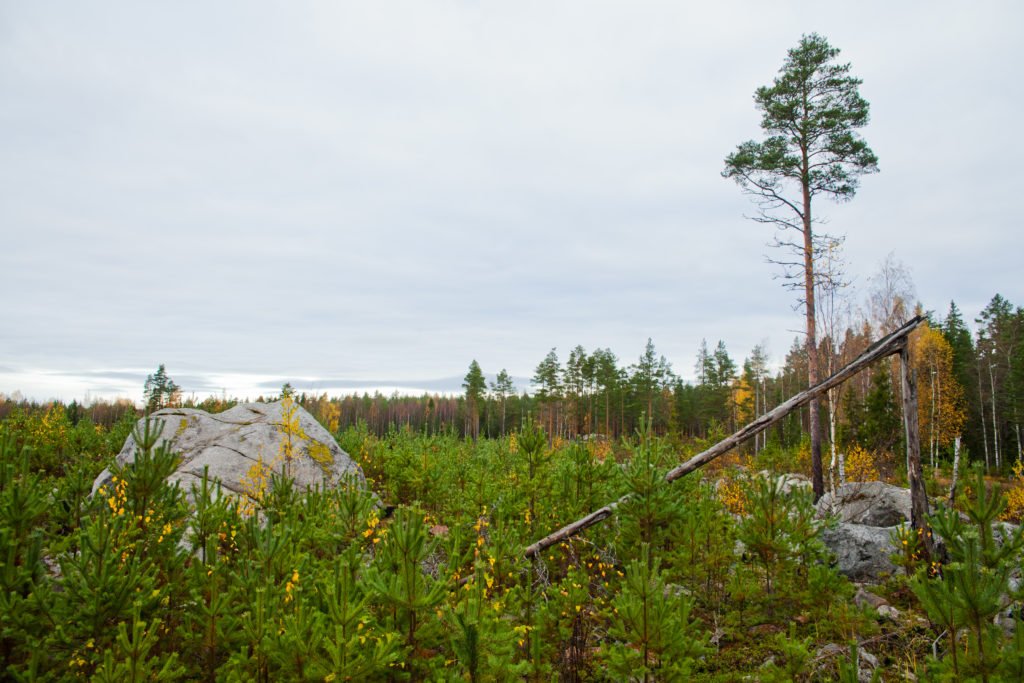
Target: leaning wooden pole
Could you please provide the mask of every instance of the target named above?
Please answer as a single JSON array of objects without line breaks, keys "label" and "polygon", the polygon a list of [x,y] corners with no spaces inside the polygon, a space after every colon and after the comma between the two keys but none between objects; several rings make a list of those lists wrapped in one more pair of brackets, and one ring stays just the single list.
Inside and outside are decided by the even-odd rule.
[{"label": "leaning wooden pole", "polygon": [[927,567],[934,553],[931,533],[927,520],[929,509],[921,462],[916,377],[909,360],[909,344],[905,341],[899,350],[903,391],[903,407],[907,455],[908,477],[911,494],[911,525],[920,536],[924,562]]},{"label": "leaning wooden pole", "polygon": [[[665,478],[667,482],[672,482],[698,469],[764,430],[813,399],[845,381],[878,360],[900,352],[906,347],[909,334],[924,322],[924,317],[917,316],[898,329],[879,340],[848,365],[824,381],[792,397],[772,410],[764,414],[735,433],[669,471]],[[528,546],[524,551],[526,556],[535,556],[545,549],[579,533],[611,516],[619,505],[628,500],[629,496],[624,497],[560,529]],[[915,393],[914,414],[916,423],[916,397]],[[920,485],[923,492],[923,479]]]}]

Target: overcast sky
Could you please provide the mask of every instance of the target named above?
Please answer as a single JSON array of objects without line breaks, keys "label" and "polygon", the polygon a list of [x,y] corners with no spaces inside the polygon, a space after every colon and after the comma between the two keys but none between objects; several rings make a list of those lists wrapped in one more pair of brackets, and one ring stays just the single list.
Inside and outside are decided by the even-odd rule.
[{"label": "overcast sky", "polygon": [[723,341],[738,364],[760,342],[779,363],[803,324],[766,257],[771,230],[743,218],[755,209],[735,184],[722,178],[723,159],[739,142],[761,136],[751,94],[774,77],[801,34],[819,32],[842,51],[871,106],[871,123],[861,131],[881,162],[850,204],[817,203],[830,232],[848,236],[844,254],[857,298],[889,252],[910,269],[920,302],[944,315],[953,299],[971,321],[996,292],[1024,306],[1021,221],[1024,6],[1018,2],[843,3],[803,2],[379,2],[0,2],[0,392],[38,398],[141,397],[143,381],[161,362],[186,393],[271,394],[287,380],[300,390],[335,393],[361,388],[456,389],[470,362],[526,379],[553,346],[563,361],[573,346],[610,347],[625,365],[636,361],[648,339],[688,378],[701,340]]}]

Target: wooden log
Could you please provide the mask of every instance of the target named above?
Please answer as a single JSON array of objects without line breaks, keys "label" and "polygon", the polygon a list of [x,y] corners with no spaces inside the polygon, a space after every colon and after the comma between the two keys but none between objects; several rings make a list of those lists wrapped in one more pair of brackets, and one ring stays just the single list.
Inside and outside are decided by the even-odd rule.
[{"label": "wooden log", "polygon": [[[852,362],[830,377],[816,385],[792,397],[772,410],[764,414],[735,433],[669,471],[665,478],[667,482],[672,482],[701,467],[761,432],[811,400],[848,379],[878,360],[900,352],[906,345],[907,336],[925,321],[922,316],[917,316],[898,329],[874,343]],[[527,557],[538,554],[545,549],[581,532],[611,516],[616,508],[629,498],[625,496],[617,501],[565,526],[530,545],[523,551]]]},{"label": "wooden log", "polygon": [[813,399],[852,377],[879,359],[898,353],[907,336],[923,322],[923,318],[918,316],[872,345],[853,361],[836,373],[822,382],[792,397],[772,410],[764,414],[735,433],[670,471],[666,476],[666,481],[673,481],[697,469],[739,445],[749,438],[762,431]]},{"label": "wooden log", "polygon": [[921,464],[917,392],[915,373],[910,366],[908,344],[904,343],[899,350],[903,391],[903,407],[907,453],[908,477],[911,494],[911,526],[919,533],[922,545],[923,560],[927,566],[934,554],[931,533],[927,520],[929,512],[928,501]]},{"label": "wooden log", "polygon": [[612,516],[619,505],[627,501],[630,497],[626,495],[618,500],[562,528],[527,547],[524,551],[524,555],[528,557],[538,554],[545,549],[560,542],[578,534],[584,530]]}]

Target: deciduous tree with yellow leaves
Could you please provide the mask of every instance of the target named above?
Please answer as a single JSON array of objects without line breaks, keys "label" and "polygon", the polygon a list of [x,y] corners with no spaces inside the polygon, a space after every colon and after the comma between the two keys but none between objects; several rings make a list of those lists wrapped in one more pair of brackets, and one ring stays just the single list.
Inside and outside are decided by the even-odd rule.
[{"label": "deciduous tree with yellow leaves", "polygon": [[939,329],[933,328],[926,323],[916,330],[910,337],[912,362],[918,378],[918,415],[921,442],[928,445],[932,467],[936,466],[939,449],[952,444],[954,440],[961,432],[966,418],[964,389],[953,374],[953,351],[948,341]]}]

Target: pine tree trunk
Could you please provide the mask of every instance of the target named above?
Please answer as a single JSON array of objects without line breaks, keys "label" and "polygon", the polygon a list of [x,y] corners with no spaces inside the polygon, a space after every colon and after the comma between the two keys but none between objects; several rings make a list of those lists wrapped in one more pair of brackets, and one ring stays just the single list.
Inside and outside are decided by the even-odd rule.
[{"label": "pine tree trunk", "polygon": [[610,392],[606,388],[605,395],[605,434],[609,439],[611,438],[610,417],[610,401],[609,396]]},{"label": "pine tree trunk", "polygon": [[[808,387],[813,387],[818,384],[818,358],[816,336],[815,301],[815,279],[813,257],[813,235],[811,230],[810,197],[805,185],[804,198],[804,277],[806,325],[806,340],[808,356]],[[809,428],[811,444],[811,457],[812,485],[815,502],[824,495],[824,486],[822,466],[819,401],[816,397],[809,402]]]}]

